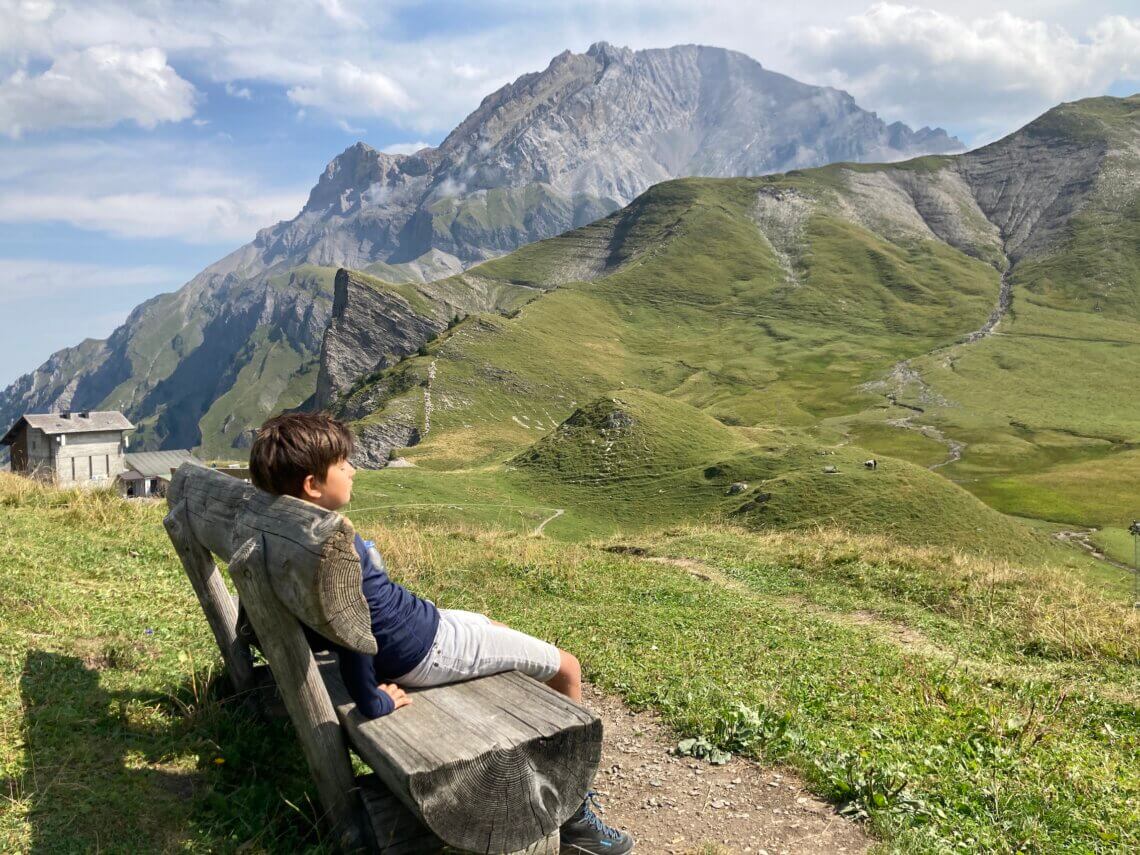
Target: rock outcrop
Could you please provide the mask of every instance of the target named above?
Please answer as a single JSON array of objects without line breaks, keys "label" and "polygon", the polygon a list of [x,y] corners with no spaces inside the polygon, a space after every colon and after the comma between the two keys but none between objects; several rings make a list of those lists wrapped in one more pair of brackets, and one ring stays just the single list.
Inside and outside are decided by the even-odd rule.
[{"label": "rock outcrop", "polygon": [[363,375],[388,366],[403,356],[414,353],[427,339],[446,327],[446,322],[431,314],[417,312],[406,297],[356,273],[341,268],[336,275],[331,319],[322,342],[320,369],[317,380],[316,401],[318,407],[326,407]]}]

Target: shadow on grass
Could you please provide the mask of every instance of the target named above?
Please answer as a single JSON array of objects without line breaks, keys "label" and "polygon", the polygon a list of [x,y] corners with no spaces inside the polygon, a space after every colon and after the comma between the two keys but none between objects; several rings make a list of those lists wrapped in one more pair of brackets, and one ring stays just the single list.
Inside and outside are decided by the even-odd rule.
[{"label": "shadow on grass", "polygon": [[301,750],[285,725],[262,722],[239,705],[222,704],[211,686],[204,692],[193,678],[164,698],[106,691],[100,684],[100,673],[76,656],[32,650],[27,655],[19,683],[25,714],[26,773],[8,788],[27,804],[31,853],[94,851],[151,852],[181,849],[295,851],[320,848]]}]

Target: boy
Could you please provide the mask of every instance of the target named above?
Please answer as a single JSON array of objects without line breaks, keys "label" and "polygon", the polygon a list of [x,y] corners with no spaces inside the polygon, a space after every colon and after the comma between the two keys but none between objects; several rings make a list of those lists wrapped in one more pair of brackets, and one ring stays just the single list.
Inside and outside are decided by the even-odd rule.
[{"label": "boy", "polygon": [[[310,643],[316,649],[332,648],[338,656],[342,677],[360,712],[370,718],[386,715],[413,702],[401,687],[435,686],[514,669],[522,671],[576,701],[581,699],[580,665],[573,655],[476,613],[439,608],[390,580],[376,548],[357,534],[355,545],[362,564],[362,589],[371,611],[371,622],[379,653],[372,657],[334,645],[306,628]],[[353,435],[343,424],[324,414],[295,413],[274,417],[264,424],[251,447],[250,468],[253,484],[272,494],[294,496],[334,512],[350,502],[355,471],[348,459],[353,451]],[[595,794],[591,792],[560,831],[561,845],[568,852],[622,855],[632,850],[633,842],[629,835],[605,825],[591,809]]]}]

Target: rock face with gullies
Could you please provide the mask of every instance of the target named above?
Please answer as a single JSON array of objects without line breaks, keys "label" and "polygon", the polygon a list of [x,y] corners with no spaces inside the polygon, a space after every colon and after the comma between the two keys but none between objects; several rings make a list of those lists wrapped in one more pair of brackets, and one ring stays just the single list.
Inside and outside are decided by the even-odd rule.
[{"label": "rock face with gullies", "polygon": [[358,142],[330,164],[298,218],[260,233],[256,244],[269,264],[280,258],[361,268],[373,263],[415,264],[434,253],[465,266],[594,220],[622,206],[656,182],[684,176],[746,176],[814,166],[836,161],[883,162],[924,154],[960,151],[963,145],[940,129],[913,131],[900,123],[888,124],[861,108],[843,91],[807,85],[768,70],[745,55],[724,49],[691,45],[636,52],[598,42],[584,54],[560,53],[543,72],[526,75],[492,94],[438,146],[409,155],[388,155]]},{"label": "rock face with gullies", "polygon": [[319,349],[330,316],[332,272],[303,268],[283,275],[250,281],[204,272],[179,291],[154,298],[136,308],[107,341],[88,340],[78,347],[57,352],[45,365],[0,393],[0,414],[9,422],[21,413],[106,407],[128,413],[138,428],[131,440],[134,448],[199,446],[204,432],[212,433],[211,452],[249,444],[242,432],[272,410],[297,406],[309,396],[317,373]]},{"label": "rock face with gullies", "polygon": [[[9,424],[23,412],[75,407],[121,409],[138,425],[137,448],[199,446],[210,455],[225,456],[249,444],[249,429],[277,410],[332,400],[356,372],[404,349],[450,316],[437,308],[412,305],[406,331],[395,331],[360,359],[339,346],[361,333],[336,329],[322,372],[316,371],[325,326],[333,315],[332,282],[337,267],[355,268],[390,282],[423,283],[455,275],[473,264],[595,220],[624,206],[652,184],[675,177],[752,175],[817,165],[837,160],[881,161],[962,148],[942,131],[886,124],[840,91],[801,84],[733,51],[690,45],[636,52],[599,43],[583,54],[560,53],[543,72],[527,74],[488,96],[439,146],[408,155],[388,155],[358,142],[327,165],[298,217],[260,231],[254,240],[207,268],[179,291],[143,303],[107,341],[90,340],[59,353],[0,393],[0,423]],[[517,302],[517,295],[475,283],[468,296],[483,309],[501,309],[498,298]]]}]

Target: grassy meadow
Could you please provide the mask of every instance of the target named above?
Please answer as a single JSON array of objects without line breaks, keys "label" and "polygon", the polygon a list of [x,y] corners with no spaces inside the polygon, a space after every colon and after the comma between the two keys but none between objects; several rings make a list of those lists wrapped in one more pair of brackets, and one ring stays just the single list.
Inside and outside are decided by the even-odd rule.
[{"label": "grassy meadow", "polygon": [[[411,469],[360,476],[360,495],[349,515],[380,547],[397,578],[448,606],[481,610],[576,652],[589,679],[635,706],[658,709],[677,733],[800,770],[815,790],[872,827],[884,852],[1013,851],[1126,852],[1140,845],[1136,795],[1140,790],[1140,621],[1111,587],[1079,581],[1071,568],[1015,563],[945,547],[916,547],[833,527],[761,533],[732,524],[678,525],[599,537],[535,537],[531,530],[546,508],[515,517],[425,518],[413,512],[367,510],[366,500],[383,491],[407,492],[403,504],[465,504],[480,495],[477,477],[460,489]],[[8,640],[0,661],[0,766],[8,786],[0,824],[0,849],[7,851],[317,851],[324,847],[300,750],[286,724],[261,722],[240,703],[222,699],[217,650],[162,528],[162,503],[124,502],[106,493],[56,492],[7,475],[0,478],[0,620]],[[485,481],[482,496],[502,498],[501,488]]]}]

